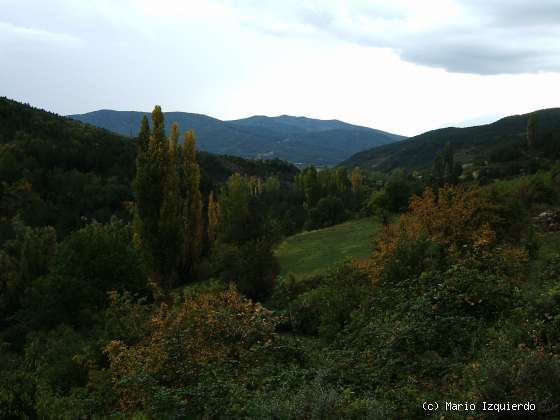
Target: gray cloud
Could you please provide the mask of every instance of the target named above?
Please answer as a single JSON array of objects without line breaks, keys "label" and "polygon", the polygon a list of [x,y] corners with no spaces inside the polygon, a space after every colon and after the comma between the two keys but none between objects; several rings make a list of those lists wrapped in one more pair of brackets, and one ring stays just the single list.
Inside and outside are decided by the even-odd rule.
[{"label": "gray cloud", "polygon": [[[284,35],[301,35],[303,31],[290,32],[290,28],[297,28],[298,23],[308,28],[307,35],[321,33],[347,42],[374,47],[389,48],[395,51],[403,60],[431,67],[442,68],[450,72],[478,74],[509,74],[551,72],[560,72],[560,3],[556,0],[438,0],[430,2],[349,0],[345,2],[329,1],[285,2],[279,7],[267,2],[260,15],[253,14],[250,18],[258,19],[260,28],[275,28],[274,33],[279,36],[282,28],[286,29]],[[243,9],[248,3],[243,0],[231,0],[234,5]],[[260,7],[251,2],[251,8]]]},{"label": "gray cloud", "polygon": [[407,61],[427,66],[443,68],[451,72],[478,74],[485,75],[548,72],[556,72],[560,70],[560,48],[556,45],[547,45],[547,38],[539,35],[533,35],[523,36],[523,31],[517,29],[516,38],[509,31],[499,30],[488,30],[484,32],[442,30],[438,33],[430,33],[419,36],[412,40],[404,42],[400,52],[401,58]]},{"label": "gray cloud", "polygon": [[487,18],[489,22],[501,26],[510,26],[519,27],[534,26],[541,27],[550,25],[557,26],[560,21],[560,5],[557,0],[535,0],[531,1],[525,0],[462,0],[464,6],[483,17]]}]

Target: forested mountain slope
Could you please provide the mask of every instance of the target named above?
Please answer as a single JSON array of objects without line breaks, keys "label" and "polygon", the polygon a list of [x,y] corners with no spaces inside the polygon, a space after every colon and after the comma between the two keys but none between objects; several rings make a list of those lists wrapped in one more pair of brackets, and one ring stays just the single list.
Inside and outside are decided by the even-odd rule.
[{"label": "forested mountain slope", "polygon": [[[350,168],[356,166],[366,169],[387,172],[399,167],[411,170],[418,170],[430,168],[436,156],[448,142],[452,148],[459,163],[467,163],[479,161],[510,161],[523,159],[522,149],[526,145],[528,120],[531,114],[522,114],[503,118],[491,124],[464,128],[447,128],[430,131],[407,139],[400,142],[360,152],[343,162],[342,165]],[[556,155],[560,150],[559,142],[560,138],[560,107],[536,111],[538,122],[538,140],[537,145],[546,155]]]},{"label": "forested mountain slope", "polygon": [[[100,221],[106,221],[114,214],[126,219],[129,215],[128,204],[132,199],[132,182],[135,175],[136,141],[121,135],[4,98],[0,98],[0,190],[0,217],[8,219],[18,213],[29,224],[34,226],[51,225],[57,227],[58,232],[67,232],[79,225],[82,217],[93,218]],[[278,161],[254,161],[231,156],[220,156],[202,152],[198,156],[202,173],[201,188],[207,192],[236,172],[251,176],[278,176],[281,180],[288,181],[299,171],[287,162]]]},{"label": "forested mountain slope", "polygon": [[[239,120],[225,121],[199,114],[180,112],[165,112],[166,126],[168,133],[172,123],[177,122],[182,130],[193,129],[199,140],[198,144],[201,150],[250,158],[261,157],[278,158],[302,165],[312,164],[321,166],[335,164],[359,151],[398,141],[404,137],[378,130],[349,124],[336,120],[321,120],[302,117],[283,116],[275,117],[255,116]],[[92,124],[128,136],[137,135],[142,117],[149,113],[129,111],[100,110],[84,114],[68,116],[71,118]]]}]

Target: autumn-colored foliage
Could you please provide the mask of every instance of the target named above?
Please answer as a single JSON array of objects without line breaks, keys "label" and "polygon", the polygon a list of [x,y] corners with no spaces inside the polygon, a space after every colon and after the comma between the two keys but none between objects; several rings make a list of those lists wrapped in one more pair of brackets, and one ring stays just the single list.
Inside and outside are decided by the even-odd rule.
[{"label": "autumn-colored foliage", "polygon": [[351,175],[351,180],[352,190],[355,194],[359,192],[363,189],[364,179],[362,172],[359,167],[356,167],[352,170]]},{"label": "autumn-colored foliage", "polygon": [[118,409],[128,413],[147,409],[152,402],[154,388],[163,388],[177,391],[190,385],[194,386],[209,365],[221,365],[230,360],[235,360],[238,367],[238,374],[242,374],[244,368],[256,362],[267,347],[271,346],[275,338],[275,328],[278,321],[271,312],[245,298],[231,286],[228,290],[220,292],[209,292],[187,297],[179,304],[170,306],[163,304],[156,311],[149,323],[149,332],[138,344],[129,346],[121,341],[112,341],[106,346],[105,351],[109,358],[113,387],[118,397]]},{"label": "autumn-colored foliage", "polygon": [[402,218],[414,218],[417,224],[421,225],[432,240],[444,246],[454,252],[460,252],[460,248],[475,249],[491,245],[496,238],[491,226],[492,220],[492,205],[480,192],[478,188],[466,190],[461,186],[446,186],[438,190],[437,196],[428,188],[421,197],[415,196],[411,199],[410,204],[411,213]]},{"label": "autumn-colored foliage", "polygon": [[435,193],[429,188],[420,196],[413,196],[410,202],[410,211],[400,216],[398,221],[385,227],[376,250],[368,262],[358,264],[370,272],[373,281],[377,281],[388,266],[387,261],[395,256],[399,247],[423,239],[437,247],[442,256],[451,262],[465,259],[488,263],[494,258],[511,258],[521,264],[528,259],[525,251],[514,247],[498,238],[494,225],[500,222],[495,206],[477,187],[467,190],[461,186],[446,186],[441,188]]}]

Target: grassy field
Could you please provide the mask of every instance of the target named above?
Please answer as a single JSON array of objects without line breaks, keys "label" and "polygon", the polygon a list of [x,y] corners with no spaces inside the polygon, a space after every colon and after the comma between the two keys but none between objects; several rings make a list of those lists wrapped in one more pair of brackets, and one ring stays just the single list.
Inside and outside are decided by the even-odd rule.
[{"label": "grassy field", "polygon": [[288,238],[277,248],[275,254],[279,262],[282,276],[291,273],[297,278],[319,273],[349,258],[364,258],[371,254],[373,247],[373,239],[379,229],[378,223],[369,218],[351,221],[324,229],[300,233]]}]

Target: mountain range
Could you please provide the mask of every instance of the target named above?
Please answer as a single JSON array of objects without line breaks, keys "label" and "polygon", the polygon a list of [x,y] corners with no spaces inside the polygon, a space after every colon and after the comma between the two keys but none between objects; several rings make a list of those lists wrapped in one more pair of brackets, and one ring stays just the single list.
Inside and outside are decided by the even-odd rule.
[{"label": "mountain range", "polygon": [[[276,117],[258,116],[228,121],[224,121],[204,115],[184,112],[166,112],[165,117],[168,133],[172,123],[177,122],[181,130],[193,129],[196,135],[198,149],[210,152],[250,158],[281,159],[303,166],[312,164],[318,166],[330,166],[335,165],[361,151],[396,142],[406,137],[370,128],[350,124],[337,120],[324,120],[284,115]],[[100,110],[82,114],[71,115],[67,117],[131,137],[136,137],[142,118],[150,113],[131,111]]]},{"label": "mountain range", "polygon": [[[370,170],[389,172],[398,167],[410,170],[421,170],[430,168],[438,153],[443,149],[445,145],[449,144],[454,152],[456,161],[462,164],[476,162],[500,162],[520,160],[526,159],[523,154],[527,139],[527,128],[529,116],[533,113],[509,116],[490,124],[461,128],[452,127],[434,130],[406,139],[397,143],[390,144],[357,153],[340,164],[350,168],[357,166]],[[560,143],[560,108],[551,108],[533,112],[537,115],[538,124],[539,148],[546,153],[555,153]]]}]

